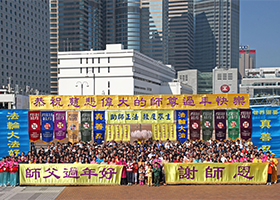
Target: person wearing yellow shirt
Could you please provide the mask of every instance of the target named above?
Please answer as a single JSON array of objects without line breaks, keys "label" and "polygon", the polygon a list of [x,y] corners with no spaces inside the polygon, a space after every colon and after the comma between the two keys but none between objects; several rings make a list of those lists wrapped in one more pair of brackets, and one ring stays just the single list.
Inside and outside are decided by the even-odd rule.
[{"label": "person wearing yellow shirt", "polygon": [[273,152],[271,155],[271,160],[273,163],[272,171],[271,182],[275,184],[277,183],[277,166],[279,162],[278,161],[275,157],[275,155]]},{"label": "person wearing yellow shirt", "polygon": [[252,162],[253,163],[262,163],[262,161],[263,160],[259,159],[259,155],[257,155],[259,154],[255,155],[255,157]]}]

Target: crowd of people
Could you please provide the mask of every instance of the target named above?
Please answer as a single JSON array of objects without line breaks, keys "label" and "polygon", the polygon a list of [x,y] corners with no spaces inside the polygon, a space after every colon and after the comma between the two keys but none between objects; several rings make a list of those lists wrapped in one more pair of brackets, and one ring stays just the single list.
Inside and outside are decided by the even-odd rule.
[{"label": "crowd of people", "polygon": [[159,186],[160,181],[165,185],[165,176],[164,163],[234,163],[239,162],[260,163],[269,162],[268,184],[277,182],[277,171],[278,160],[269,152],[264,153],[262,149],[259,149],[250,142],[246,142],[238,140],[233,142],[229,140],[220,142],[215,140],[203,141],[186,141],[183,145],[179,141],[173,142],[168,140],[165,142],[159,141],[155,141],[149,140],[140,142],[136,141],[132,143],[128,142],[120,142],[110,141],[99,145],[95,142],[85,142],[79,141],[79,143],[73,144],[69,142],[64,144],[59,142],[37,149],[34,146],[26,156],[23,151],[22,154],[15,157],[15,155],[4,157],[0,163],[0,185],[3,186],[9,185],[14,186],[18,184],[18,168],[19,164],[69,163],[80,164],[100,164],[123,165],[121,184],[125,185],[140,184],[138,185]]}]

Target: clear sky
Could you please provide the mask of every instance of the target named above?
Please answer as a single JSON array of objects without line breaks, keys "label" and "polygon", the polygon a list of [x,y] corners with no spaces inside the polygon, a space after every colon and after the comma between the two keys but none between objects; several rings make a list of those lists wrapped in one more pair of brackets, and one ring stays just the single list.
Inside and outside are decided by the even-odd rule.
[{"label": "clear sky", "polygon": [[252,49],[256,49],[257,64],[257,68],[265,66],[280,66],[280,0],[240,0],[240,44],[244,45],[248,45]]}]

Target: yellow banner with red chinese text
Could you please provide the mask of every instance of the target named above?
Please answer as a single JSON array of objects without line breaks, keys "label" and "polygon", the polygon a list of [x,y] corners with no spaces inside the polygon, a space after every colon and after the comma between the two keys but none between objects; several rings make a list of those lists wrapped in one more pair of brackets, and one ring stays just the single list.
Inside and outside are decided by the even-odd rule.
[{"label": "yellow banner with red chinese text", "polygon": [[65,96],[57,95],[29,95],[29,109],[32,110],[109,110],[147,110],[170,109],[174,110],[185,109],[189,110],[196,109],[200,110],[207,109],[222,109],[245,108],[249,108],[249,94],[207,94],[203,95],[82,95]]},{"label": "yellow banner with red chinese text", "polygon": [[267,182],[268,172],[268,163],[164,163],[166,183],[169,184],[264,184]]},{"label": "yellow banner with red chinese text", "polygon": [[20,185],[120,185],[122,171],[123,165],[109,165],[87,164],[20,164],[20,169],[19,173],[20,181]]}]

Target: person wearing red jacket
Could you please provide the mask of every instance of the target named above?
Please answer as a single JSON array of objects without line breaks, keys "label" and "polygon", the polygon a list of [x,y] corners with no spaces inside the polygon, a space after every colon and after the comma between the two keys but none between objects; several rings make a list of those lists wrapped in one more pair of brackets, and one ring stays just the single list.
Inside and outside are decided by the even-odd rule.
[{"label": "person wearing red jacket", "polygon": [[137,183],[137,177],[138,173],[137,175],[138,169],[138,163],[137,165],[136,160],[133,160],[133,180],[136,185]]}]

